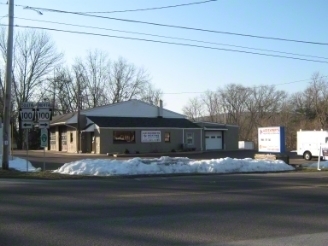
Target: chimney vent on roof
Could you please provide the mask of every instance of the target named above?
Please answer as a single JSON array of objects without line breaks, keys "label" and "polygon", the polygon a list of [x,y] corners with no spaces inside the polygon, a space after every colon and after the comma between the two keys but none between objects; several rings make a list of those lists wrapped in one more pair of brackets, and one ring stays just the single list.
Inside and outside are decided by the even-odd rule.
[{"label": "chimney vent on roof", "polygon": [[163,101],[161,100],[159,100],[158,113],[158,118],[163,118]]}]

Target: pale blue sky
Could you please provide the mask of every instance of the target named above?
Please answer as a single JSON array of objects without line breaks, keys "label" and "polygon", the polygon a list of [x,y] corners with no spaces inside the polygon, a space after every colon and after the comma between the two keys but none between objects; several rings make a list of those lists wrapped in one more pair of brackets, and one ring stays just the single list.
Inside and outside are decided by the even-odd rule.
[{"label": "pale blue sky", "polygon": [[[319,72],[323,75],[328,75],[328,64],[301,61],[213,50],[101,37],[53,32],[49,31],[59,50],[64,52],[68,64],[77,56],[84,56],[87,50],[94,49],[104,50],[114,59],[122,56],[139,67],[145,68],[151,75],[153,84],[165,93],[198,92],[213,90],[231,83],[236,83],[251,86],[279,84],[302,80],[310,79],[314,72]],[[222,31],[284,38],[328,43],[328,32],[325,26],[328,22],[328,0],[220,0],[215,2],[199,5],[169,9],[150,11],[107,14],[97,14],[112,17],[183,26]],[[328,46],[296,43],[210,33],[122,22],[118,21],[49,12],[44,12],[40,15],[30,10],[25,10],[21,7],[15,7],[15,17],[70,23],[70,24],[89,25],[127,31],[133,31],[235,45],[326,57],[328,63]],[[166,6],[194,2],[198,0],[165,0],[160,1],[150,0],[94,0],[90,1],[66,0],[16,0],[15,4],[80,12],[85,11],[107,11]],[[38,26],[68,30],[75,30],[121,36],[126,36],[176,42],[192,43],[190,42],[173,40],[92,29],[81,28],[15,19],[15,24]],[[195,93],[184,93],[182,94],[164,94],[163,98],[165,107],[171,110],[181,113],[189,98],[199,95]],[[302,91],[307,85],[308,81],[276,86],[280,89],[290,92]],[[0,5],[0,16],[7,15],[7,5]],[[222,48],[243,50],[240,48],[202,44],[208,46]],[[0,23],[8,22],[4,17]],[[263,53],[269,52],[253,51]]]}]

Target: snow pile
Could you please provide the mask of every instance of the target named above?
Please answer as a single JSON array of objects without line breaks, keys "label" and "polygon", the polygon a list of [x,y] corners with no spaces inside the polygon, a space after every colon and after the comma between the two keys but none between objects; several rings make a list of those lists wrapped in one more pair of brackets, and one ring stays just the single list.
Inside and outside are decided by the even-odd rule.
[{"label": "snow pile", "polygon": [[[323,169],[328,168],[328,161],[320,161],[320,169]],[[315,162],[311,164],[307,167],[310,168],[317,168],[318,166],[318,162]]]},{"label": "snow pile", "polygon": [[[10,169],[14,169],[19,171],[28,172],[38,172],[42,170],[40,168],[36,168],[30,163],[32,162],[27,161],[27,160],[16,157],[9,157],[9,167]],[[2,160],[2,156],[0,155],[1,160]]]},{"label": "snow pile", "polygon": [[162,158],[147,159],[135,158],[127,160],[107,159],[86,159],[64,164],[64,165],[53,172],[57,173],[75,175],[113,176],[118,175],[168,174],[208,173],[226,173],[249,172],[265,172],[288,171],[294,170],[294,168],[279,160],[255,160],[250,158],[242,159],[225,158],[208,160],[194,160],[187,158],[179,157],[175,158],[167,157],[160,157]]}]

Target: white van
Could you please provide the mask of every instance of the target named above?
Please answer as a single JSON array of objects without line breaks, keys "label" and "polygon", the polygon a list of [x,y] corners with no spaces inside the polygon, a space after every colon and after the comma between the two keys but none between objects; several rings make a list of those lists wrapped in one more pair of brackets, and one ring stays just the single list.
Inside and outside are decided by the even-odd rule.
[{"label": "white van", "polygon": [[314,157],[318,157],[319,155],[320,145],[322,145],[328,143],[328,131],[321,130],[319,131],[303,131],[301,130],[297,132],[297,155],[303,156],[303,158],[307,160],[311,160],[313,156]]}]

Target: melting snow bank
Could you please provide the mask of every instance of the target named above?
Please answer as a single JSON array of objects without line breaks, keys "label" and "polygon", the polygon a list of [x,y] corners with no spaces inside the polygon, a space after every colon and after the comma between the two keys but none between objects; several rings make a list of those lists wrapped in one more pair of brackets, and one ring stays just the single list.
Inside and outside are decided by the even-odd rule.
[{"label": "melting snow bank", "polygon": [[[27,160],[16,157],[9,157],[9,168],[24,172],[37,172],[41,171],[41,168],[36,168],[33,166],[32,166],[31,162],[27,161]],[[2,157],[0,154],[0,158],[2,159]]]},{"label": "melting snow bank", "polygon": [[[327,169],[328,167],[328,161],[323,160],[325,161],[320,161],[320,169]],[[315,162],[307,166],[309,168],[317,168],[318,166],[318,162]]]},{"label": "melting snow bank", "polygon": [[242,159],[225,158],[208,160],[193,160],[188,158],[178,157],[174,158],[168,157],[160,157],[162,158],[147,159],[135,158],[127,160],[118,160],[114,159],[110,160],[104,159],[89,159],[81,160],[65,164],[53,172],[56,173],[75,175],[113,176],[116,175],[132,175],[155,174],[166,174],[211,173],[226,173],[249,172],[265,172],[288,171],[294,170],[295,169],[284,162],[280,160],[255,160],[250,158]]}]

